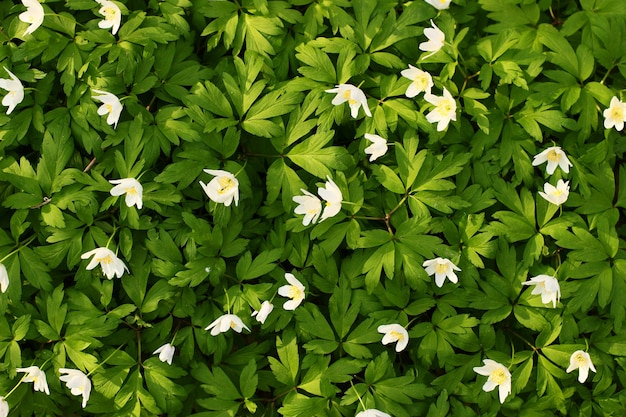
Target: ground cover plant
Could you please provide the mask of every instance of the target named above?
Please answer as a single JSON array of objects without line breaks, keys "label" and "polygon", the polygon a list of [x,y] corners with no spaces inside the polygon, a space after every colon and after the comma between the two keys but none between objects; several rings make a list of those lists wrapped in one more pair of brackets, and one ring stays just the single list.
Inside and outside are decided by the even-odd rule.
[{"label": "ground cover plant", "polygon": [[626,270],[625,235],[626,9],[622,0],[285,0],[199,1],[21,0],[0,2],[0,198],[0,416],[359,416],[626,416]]}]

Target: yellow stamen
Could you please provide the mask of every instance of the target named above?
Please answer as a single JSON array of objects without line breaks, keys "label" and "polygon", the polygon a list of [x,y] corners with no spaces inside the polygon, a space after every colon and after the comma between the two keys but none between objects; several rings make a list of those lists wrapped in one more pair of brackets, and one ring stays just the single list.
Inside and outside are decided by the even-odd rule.
[{"label": "yellow stamen", "polygon": [[499,385],[504,383],[507,379],[507,377],[506,373],[504,369],[498,368],[491,373],[490,378],[493,382]]},{"label": "yellow stamen", "polygon": [[107,264],[107,265],[112,263],[112,259],[110,255],[105,256],[107,257],[101,258],[96,258],[96,262],[97,261],[102,264]]},{"label": "yellow stamen", "polygon": [[448,265],[440,263],[438,263],[435,268],[436,273],[441,274],[446,273],[448,269]]},{"label": "yellow stamen", "polygon": [[220,195],[228,192],[232,189],[236,187],[235,182],[230,178],[225,176],[221,176],[218,180],[220,187],[217,191]]},{"label": "yellow stamen", "polygon": [[437,108],[437,111],[443,116],[445,116],[451,113],[453,108],[453,105],[450,100],[446,99],[442,100],[441,100]]},{"label": "yellow stamen", "polygon": [[560,155],[555,152],[556,151],[552,149],[548,152],[547,157],[548,161],[553,162],[558,162],[560,158]]},{"label": "yellow stamen", "polygon": [[622,107],[620,106],[616,106],[612,109],[611,114],[611,118],[617,120],[623,120],[624,118],[624,111]]},{"label": "yellow stamen", "polygon": [[403,340],[404,339],[404,335],[401,333],[395,331],[391,331],[390,334],[392,336],[399,341]]},{"label": "yellow stamen", "polygon": [[587,363],[587,359],[579,352],[574,357],[574,361],[580,366],[578,367],[585,366]]}]

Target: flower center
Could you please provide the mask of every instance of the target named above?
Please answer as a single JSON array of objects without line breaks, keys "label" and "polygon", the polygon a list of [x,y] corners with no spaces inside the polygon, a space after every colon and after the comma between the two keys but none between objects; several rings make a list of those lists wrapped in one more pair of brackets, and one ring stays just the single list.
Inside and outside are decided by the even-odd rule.
[{"label": "flower center", "polygon": [[107,264],[107,265],[112,263],[112,259],[110,255],[105,256],[107,257],[101,258],[97,258],[96,260],[101,264]]},{"label": "flower center", "polygon": [[113,106],[110,104],[105,104],[105,107],[108,113],[111,113],[113,109]]},{"label": "flower center", "polygon": [[558,162],[560,158],[560,155],[555,152],[556,151],[552,149],[548,152],[547,157],[548,161],[553,162]]},{"label": "flower center", "polygon": [[224,176],[219,178],[218,182],[220,186],[220,187],[217,191],[219,195],[224,194],[236,187],[235,182],[230,178]]},{"label": "flower center", "polygon": [[587,362],[586,358],[580,353],[577,353],[574,358],[575,362],[577,363],[579,367],[584,366],[586,366]]},{"label": "flower center", "polygon": [[436,273],[437,273],[441,274],[446,273],[448,268],[446,264],[438,263],[435,268]]},{"label": "flower center", "polygon": [[502,369],[498,368],[491,373],[490,378],[490,379],[498,385],[502,384],[507,380],[507,376],[504,369]]},{"label": "flower center", "polygon": [[558,197],[562,195],[563,194],[563,190],[557,189],[551,194],[555,197]]},{"label": "flower center", "polygon": [[291,286],[289,294],[289,297],[293,299],[298,299],[303,298],[303,296],[302,292],[299,288],[295,286]]},{"label": "flower center", "polygon": [[447,99],[443,99],[440,103],[437,109],[438,112],[443,116],[449,115],[453,110],[453,105],[451,101]]},{"label": "flower center", "polygon": [[424,74],[420,74],[415,77],[414,82],[418,88],[418,89],[422,91],[426,90],[428,83],[428,77]]},{"label": "flower center", "polygon": [[346,100],[350,100],[351,98],[351,91],[349,90],[345,90],[343,94],[343,98]]},{"label": "flower center", "polygon": [[622,107],[620,106],[616,106],[612,109],[611,114],[611,118],[616,120],[620,120],[624,119],[624,111]]},{"label": "flower center", "polygon": [[235,329],[236,325],[237,324],[233,321],[231,321],[230,326],[230,328]]},{"label": "flower center", "polygon": [[110,7],[105,7],[103,10],[103,15],[105,16],[105,20],[109,21],[114,19],[116,14],[116,10],[112,7],[108,6]]},{"label": "flower center", "polygon": [[130,195],[136,195],[137,193],[135,187],[128,187],[130,188],[125,188],[126,193]]},{"label": "flower center", "polygon": [[404,339],[404,335],[402,333],[394,331],[391,331],[390,333],[396,340],[400,341]]}]

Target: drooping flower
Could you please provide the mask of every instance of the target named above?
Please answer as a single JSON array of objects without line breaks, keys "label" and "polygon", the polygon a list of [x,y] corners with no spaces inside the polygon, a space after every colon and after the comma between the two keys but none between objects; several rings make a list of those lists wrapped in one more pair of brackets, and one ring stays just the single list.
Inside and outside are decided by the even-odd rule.
[{"label": "drooping flower", "polygon": [[9,413],[9,406],[7,402],[2,395],[1,397],[0,395],[0,417],[7,417]]},{"label": "drooping flower", "polygon": [[82,408],[85,408],[90,396],[91,388],[92,387],[90,379],[82,372],[80,370],[64,368],[60,368],[59,372],[64,375],[60,376],[60,380],[66,383],[66,386],[71,390],[71,394],[77,396],[82,394]]},{"label": "drooping flower", "polygon": [[120,27],[121,21],[121,11],[119,7],[113,2],[108,0],[96,0],[101,6],[98,13],[104,16],[104,19],[98,23],[98,26],[103,29],[112,28],[112,34],[115,35]]},{"label": "drooping flower", "polygon": [[405,93],[407,97],[412,98],[423,92],[427,94],[431,94],[431,90],[434,84],[431,75],[427,72],[417,68],[409,64],[409,69],[402,70],[401,73],[402,76],[412,81],[408,87]]},{"label": "drooping flower", "polygon": [[432,27],[424,29],[424,34],[428,39],[428,41],[419,44],[419,48],[421,51],[430,52],[424,59],[428,58],[438,52],[444,45],[445,39],[445,35],[434,23],[431,18],[430,20]]},{"label": "drooping flower", "polygon": [[318,197],[307,191],[303,189],[301,189],[304,195],[299,196],[295,196],[291,199],[295,202],[299,204],[295,209],[293,213],[300,214],[304,214],[302,221],[304,226],[307,226],[311,223],[316,223],[322,211],[322,206],[321,201]]},{"label": "drooping flower", "polygon": [[159,359],[161,362],[165,362],[169,364],[170,365],[172,364],[173,356],[175,352],[175,347],[169,343],[166,343],[153,352],[153,354],[159,354]]},{"label": "drooping flower", "polygon": [[48,395],[50,394],[48,385],[46,375],[39,367],[35,366],[31,366],[26,368],[17,368],[16,371],[26,373],[26,374],[23,380],[25,382],[32,382],[34,383],[33,387],[35,391],[43,392]]},{"label": "drooping flower", "polygon": [[450,6],[451,0],[424,0],[428,3],[434,7],[439,10],[444,10],[449,8]]},{"label": "drooping flower", "polygon": [[261,306],[260,311],[254,310],[251,315],[252,317],[256,317],[256,319],[259,323],[264,324],[268,316],[272,311],[274,307],[272,303],[269,301],[264,301]]},{"label": "drooping flower", "polygon": [[121,179],[108,181],[115,185],[110,191],[111,196],[119,196],[125,193],[125,204],[129,207],[135,205],[137,209],[141,209],[143,204],[142,199],[143,187],[135,178],[125,178]]},{"label": "drooping flower", "polygon": [[544,192],[538,192],[542,197],[551,203],[556,205],[560,205],[564,203],[567,199],[569,194],[569,181],[565,182],[561,179],[559,179],[556,187],[547,182],[544,185]]},{"label": "drooping flower", "polygon": [[388,149],[387,140],[378,135],[372,134],[365,134],[364,137],[372,143],[370,146],[365,148],[365,153],[370,155],[369,161],[371,162],[384,155],[385,155]]},{"label": "drooping flower", "polygon": [[580,350],[576,350],[570,357],[570,364],[566,371],[568,373],[578,368],[579,372],[578,380],[581,384],[585,382],[588,376],[590,368],[595,374],[597,372],[591,360],[590,356],[587,352]]},{"label": "drooping flower", "polygon": [[278,290],[278,294],[284,297],[291,298],[282,305],[285,310],[295,310],[301,303],[305,298],[305,287],[293,274],[289,273],[285,273],[285,279],[288,281],[289,285],[281,286]]},{"label": "drooping flower", "polygon": [[217,203],[221,203],[228,207],[234,201],[236,207],[238,205],[239,197],[239,183],[236,177],[230,172],[222,170],[216,170],[206,169],[203,171],[215,177],[207,184],[201,181],[199,182],[207,196],[213,201]]},{"label": "drooping flower", "polygon": [[87,259],[93,256],[86,268],[88,270],[93,270],[99,263],[102,268],[103,273],[109,280],[115,278],[113,277],[121,278],[125,270],[129,273],[128,269],[122,260],[118,258],[114,252],[107,248],[103,247],[99,247],[81,255],[81,259]]},{"label": "drooping flower", "polygon": [[11,72],[5,67],[3,67],[8,74],[12,78],[8,79],[0,78],[0,88],[9,91],[4,97],[1,104],[8,107],[6,113],[7,115],[11,113],[15,108],[18,104],[22,102],[24,98],[24,88],[20,80]]},{"label": "drooping flower", "polygon": [[443,92],[443,96],[438,96],[430,94],[425,94],[424,98],[428,102],[432,104],[436,107],[427,114],[426,118],[431,123],[437,122],[437,131],[442,131],[446,129],[451,120],[456,122],[456,111],[457,107],[456,102],[448,90],[444,88]]},{"label": "drooping flower", "polygon": [[603,115],[605,119],[604,126],[607,130],[613,127],[618,131],[622,131],[624,129],[624,125],[626,121],[626,103],[622,102],[618,98],[614,96],[611,100],[610,104],[608,108],[604,110]]},{"label": "drooping flower", "polygon": [[338,84],[334,89],[324,90],[329,93],[336,93],[335,97],[332,101],[332,105],[339,105],[347,101],[351,110],[351,116],[355,119],[358,115],[358,109],[362,106],[366,115],[370,117],[372,116],[367,103],[367,99],[363,91],[351,84]]},{"label": "drooping flower", "polygon": [[45,13],[42,5],[36,0],[21,0],[23,5],[27,7],[27,10],[19,15],[19,19],[23,22],[30,24],[22,36],[24,36],[31,34],[38,28],[42,25],[44,18]]},{"label": "drooping flower", "polygon": [[213,336],[217,336],[219,333],[223,333],[227,331],[231,328],[238,333],[241,333],[244,328],[249,331],[250,330],[237,315],[231,314],[224,314],[218,318],[205,328],[205,330],[211,330],[210,334]]},{"label": "drooping flower", "polygon": [[480,375],[488,376],[488,379],[483,386],[483,390],[486,392],[490,392],[497,386],[499,386],[499,399],[501,403],[504,403],[505,399],[511,392],[511,375],[509,371],[506,367],[499,363],[489,359],[483,359],[484,366],[480,367],[474,367],[473,370]]},{"label": "drooping flower", "polygon": [[335,216],[341,210],[342,200],[343,199],[341,191],[337,185],[333,181],[330,177],[328,177],[324,187],[319,187],[318,192],[319,196],[325,201],[325,206],[323,210],[320,222],[328,218]]},{"label": "drooping flower", "polygon": [[534,156],[532,164],[533,166],[537,166],[547,161],[546,171],[549,175],[553,174],[558,165],[565,173],[569,173],[569,169],[572,165],[567,156],[562,150],[559,146],[554,146],[549,148]]},{"label": "drooping flower", "polygon": [[108,114],[106,122],[110,125],[113,125],[115,129],[118,123],[122,110],[123,110],[123,106],[118,98],[114,94],[107,92],[99,90],[94,89],[93,92],[101,95],[91,97],[94,99],[103,103],[97,110],[98,115],[102,116],[103,115]]},{"label": "drooping flower", "polygon": [[386,345],[390,343],[397,342],[395,348],[396,352],[400,352],[405,349],[408,344],[409,340],[409,336],[407,331],[404,327],[399,324],[391,324],[387,325],[382,325],[378,326],[377,331],[384,334],[382,341],[382,345]]},{"label": "drooping flower", "polygon": [[355,417],[391,417],[390,415],[379,410],[375,409],[368,409],[362,411],[358,413]]},{"label": "drooping flower", "polygon": [[542,274],[535,277],[530,278],[530,280],[522,283],[522,285],[536,285],[531,294],[536,295],[540,294],[542,299],[542,303],[545,304],[552,302],[554,308],[556,308],[556,304],[560,299],[561,295],[559,282],[556,278],[551,276]]},{"label": "drooping flower", "polygon": [[7,291],[9,284],[9,279],[7,270],[4,264],[0,263],[0,290],[3,294]]},{"label": "drooping flower", "polygon": [[429,276],[435,275],[435,282],[438,287],[442,287],[444,283],[446,276],[452,283],[458,283],[458,277],[454,271],[461,271],[461,269],[459,268],[447,258],[441,258],[439,257],[434,259],[424,261],[423,266]]}]

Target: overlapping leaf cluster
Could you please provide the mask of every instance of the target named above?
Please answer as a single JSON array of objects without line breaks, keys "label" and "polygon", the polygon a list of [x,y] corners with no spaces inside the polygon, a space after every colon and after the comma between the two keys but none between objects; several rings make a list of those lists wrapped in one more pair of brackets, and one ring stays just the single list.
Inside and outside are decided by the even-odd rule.
[{"label": "overlapping leaf cluster", "polygon": [[[626,142],[623,131],[604,129],[602,113],[613,97],[626,98],[626,10],[621,0],[457,0],[440,12],[425,1],[357,0],[126,1],[117,3],[123,14],[118,33],[99,27],[98,3],[91,0],[44,1],[44,25],[26,36],[21,3],[0,2],[0,63],[23,81],[26,98],[8,115],[0,114],[0,257],[11,281],[0,299],[0,395],[6,395],[20,380],[19,367],[41,365],[50,386],[49,396],[22,382],[6,399],[14,413],[19,415],[344,416],[375,408],[394,416],[469,416],[626,415],[626,262],[623,216],[626,205]],[[440,133],[424,116],[433,107],[422,97],[405,97],[410,81],[399,74],[411,64],[433,74],[436,91],[448,90],[457,102],[457,120]],[[330,176],[344,195],[340,214],[305,227],[292,197],[321,186]],[[239,204],[226,207],[208,200],[199,183],[212,179],[202,169],[223,170],[236,174],[239,184]],[[512,392],[502,405],[496,394],[481,391],[486,379],[473,371],[486,357],[505,365],[512,373]],[[347,82],[363,89],[373,116],[352,118],[347,105],[333,106],[327,90]],[[97,268],[89,272],[81,254],[108,245],[131,271],[110,281]],[[94,387],[85,410],[57,377],[64,366],[88,372]],[[573,165],[568,175],[558,168],[552,178],[530,162],[533,156],[554,144],[564,149]],[[542,273],[558,277],[562,294],[559,305],[545,304],[522,283]],[[129,207],[110,194],[110,179],[138,178],[143,187],[143,208]],[[461,268],[458,282],[437,287],[421,265],[434,257],[448,258]],[[285,273],[293,273],[306,287],[306,300],[293,311],[284,310],[277,289],[286,284]],[[116,128],[97,113],[94,88],[121,97],[124,109]],[[407,326],[410,342],[401,353],[382,345],[377,326],[392,323]],[[572,352],[588,351],[597,369],[583,385],[565,371]],[[446,46],[428,59],[417,49],[431,18],[445,34]],[[570,180],[570,196],[560,208],[538,196],[545,181]],[[225,313],[237,315],[251,331],[210,334],[205,327]],[[393,144],[385,155],[369,163],[364,134],[378,134]],[[276,306],[262,325],[249,315],[269,299]],[[176,348],[171,366],[152,353],[167,342]]]}]

